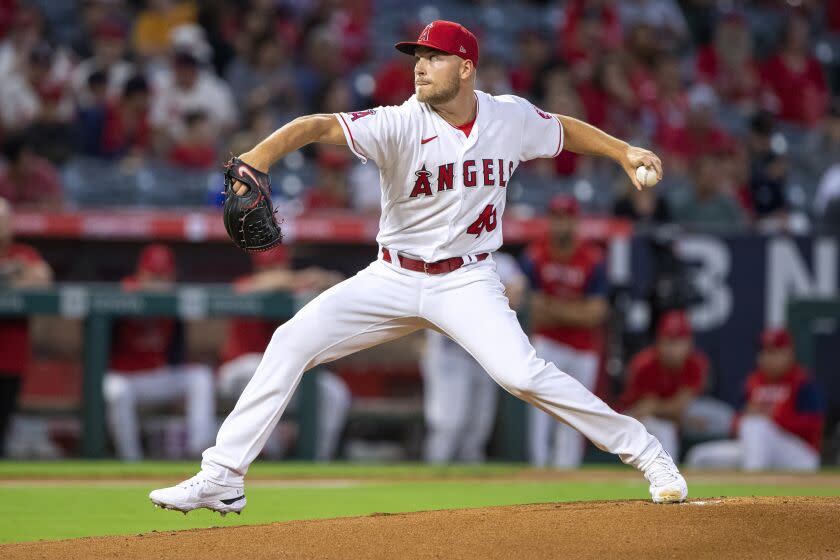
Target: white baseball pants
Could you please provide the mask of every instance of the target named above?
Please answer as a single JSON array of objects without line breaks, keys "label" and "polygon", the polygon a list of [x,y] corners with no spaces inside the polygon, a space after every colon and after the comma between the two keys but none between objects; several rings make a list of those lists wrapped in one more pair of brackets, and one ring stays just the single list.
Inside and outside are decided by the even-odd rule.
[{"label": "white baseball pants", "polygon": [[469,352],[498,384],[514,395],[531,403],[578,430],[603,449],[616,454],[626,463],[638,466],[651,460],[662,448],[637,420],[618,414],[571,377],[538,357],[510,308],[492,259],[466,265],[450,273],[433,275],[405,270],[379,259],[352,277],[322,293],[276,331],[255,374],[219,431],[215,445],[204,452],[202,468],[211,479],[226,485],[241,485],[250,464],[257,456],[289,402],[304,372],[317,365],[402,336],[422,328],[433,328],[446,333]]},{"label": "white baseball pants", "polygon": [[708,442],[696,445],[690,449],[686,457],[686,462],[691,468],[704,469],[731,469],[740,468],[746,471],[782,470],[787,471],[813,472],[818,470],[820,465],[820,457],[818,452],[799,437],[781,428],[770,418],[760,415],[749,415],[742,418],[739,424],[738,439]]},{"label": "white baseball pants", "polygon": [[[584,440],[582,434],[567,424],[557,422],[553,416],[536,408],[531,408],[528,414],[528,433],[529,455],[531,464],[536,467],[574,468],[581,464],[584,453]],[[534,348],[538,354],[577,380],[589,391],[594,391],[597,379],[599,361],[596,352],[579,350],[542,336],[534,336]]]},{"label": "white baseball pants", "polygon": [[188,452],[197,456],[213,439],[213,430],[217,427],[212,373],[209,367],[199,364],[177,366],[169,366],[146,372],[125,374],[115,371],[108,372],[104,377],[103,388],[107,412],[106,417],[115,445],[118,458],[125,461],[140,461],[143,457],[140,440],[140,429],[138,407],[145,405],[167,404],[184,398],[188,436]]},{"label": "white baseball pants", "polygon": [[[351,404],[351,393],[343,380],[332,372],[322,370],[318,374],[316,381],[317,399],[317,418],[315,456],[316,461],[329,461],[334,458],[338,449],[341,434],[344,429]],[[227,362],[219,367],[219,395],[223,398],[232,400],[238,398],[256,371],[263,357],[263,353],[247,353]],[[266,445],[266,453],[269,454],[269,445],[274,445],[273,456],[281,456],[285,450],[280,437],[269,439]],[[289,405],[295,406],[294,402]]]},{"label": "white baseball pants", "polygon": [[498,401],[498,387],[479,364],[462,348],[438,332],[429,329],[421,365],[424,382],[424,410],[427,429],[425,444],[425,460],[435,464],[443,464],[455,461],[478,463],[485,460],[485,448],[492,432]]}]

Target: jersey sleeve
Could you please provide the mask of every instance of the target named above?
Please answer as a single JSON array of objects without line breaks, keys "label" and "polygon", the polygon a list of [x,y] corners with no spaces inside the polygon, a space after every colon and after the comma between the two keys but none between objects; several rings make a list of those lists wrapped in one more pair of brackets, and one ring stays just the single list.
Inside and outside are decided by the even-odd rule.
[{"label": "jersey sleeve", "polygon": [[525,99],[515,96],[507,96],[517,103],[522,114],[522,138],[520,152],[520,161],[526,161],[538,158],[554,158],[562,151],[564,140],[564,133],[562,124],[555,116],[540,109]]},{"label": "jersey sleeve", "polygon": [[382,106],[362,111],[334,113],[344,133],[348,147],[364,163],[369,159],[373,161],[381,168],[388,168],[388,162],[393,161],[398,157],[398,142],[402,129],[403,113],[400,107],[392,106]]}]

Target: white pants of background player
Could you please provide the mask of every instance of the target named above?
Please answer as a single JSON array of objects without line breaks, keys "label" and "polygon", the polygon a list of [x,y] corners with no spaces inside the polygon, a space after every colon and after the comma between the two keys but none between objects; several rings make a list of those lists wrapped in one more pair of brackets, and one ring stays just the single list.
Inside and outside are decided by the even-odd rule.
[{"label": "white pants of background player", "polygon": [[735,413],[733,408],[726,403],[710,397],[698,397],[690,402],[686,408],[681,423],[682,427],[672,420],[651,416],[639,418],[650,433],[657,437],[667,452],[677,459],[681,451],[680,444],[681,435],[708,438],[724,438],[729,434],[733,418]]},{"label": "white pants of background player", "polygon": [[[338,447],[340,437],[345,425],[351,402],[351,393],[342,379],[330,372],[321,370],[316,379],[317,402],[316,461],[328,461],[334,458]],[[219,369],[219,395],[226,399],[237,399],[253,376],[263,357],[263,353],[250,353],[238,357],[222,365]],[[268,454],[272,456],[281,456],[284,451],[281,440],[276,437],[268,440],[265,447]],[[293,401],[289,407],[295,406]]]},{"label": "white pants of background player", "polygon": [[[560,468],[574,468],[581,464],[584,452],[584,438],[580,433],[569,425],[557,421],[550,415],[536,408],[531,408],[528,414],[528,438],[529,456],[531,464],[536,467],[554,466]],[[597,381],[599,361],[596,352],[579,350],[545,337],[537,335],[534,339],[534,348],[539,355],[576,379],[589,391],[593,391]]]},{"label": "white pants of background player", "polygon": [[742,418],[739,425],[738,439],[703,443],[690,448],[685,461],[690,467],[700,469],[731,469],[740,468],[746,471],[779,470],[811,472],[818,470],[820,465],[819,453],[799,437],[781,428],[768,417],[759,415],[750,415]]},{"label": "white pants of background player", "polygon": [[143,372],[122,373],[118,371],[110,371],[105,375],[103,387],[109,428],[113,437],[118,458],[125,461],[140,461],[143,457],[140,439],[140,428],[138,408],[144,405],[168,404],[184,399],[188,437],[187,448],[190,455],[198,455],[213,439],[213,432],[216,428],[214,387],[211,369],[205,365],[192,364],[177,366],[169,366]]},{"label": "white pants of background player", "polygon": [[429,462],[438,464],[447,463],[455,460],[470,463],[482,462],[485,458],[485,448],[492,431],[498,400],[498,387],[479,364],[462,348],[447,337],[429,329],[421,364],[424,381],[424,413],[428,432],[425,441],[425,459]]},{"label": "white pants of background player", "polygon": [[[571,377],[538,357],[510,307],[492,260],[476,261],[474,257],[466,257],[468,263],[451,273],[432,275],[410,271],[380,260],[316,297],[276,331],[255,374],[219,431],[215,446],[204,452],[202,468],[208,478],[224,485],[241,485],[250,464],[257,456],[279,420],[304,372],[318,365],[425,328],[434,328],[447,334],[465,348],[503,388],[576,428],[601,448],[619,455],[624,462],[637,466],[647,465],[661,450],[661,445],[637,420],[618,414]],[[392,261],[399,256],[392,252]]]}]

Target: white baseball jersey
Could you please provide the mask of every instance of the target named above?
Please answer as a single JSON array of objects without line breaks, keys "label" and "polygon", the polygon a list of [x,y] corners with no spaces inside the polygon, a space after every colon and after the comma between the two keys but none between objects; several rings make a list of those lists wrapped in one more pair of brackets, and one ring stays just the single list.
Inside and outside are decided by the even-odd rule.
[{"label": "white baseball jersey", "polygon": [[381,246],[428,262],[497,250],[502,244],[502,222],[507,186],[513,173],[520,162],[542,157],[555,157],[563,147],[563,130],[560,120],[540,110],[526,100],[512,95],[493,96],[476,90],[477,107],[476,118],[469,136],[446,121],[427,104],[419,102],[414,95],[400,106],[379,107],[363,111],[336,114],[350,148],[362,161],[373,160],[380,169],[381,201],[382,210],[377,241]]}]

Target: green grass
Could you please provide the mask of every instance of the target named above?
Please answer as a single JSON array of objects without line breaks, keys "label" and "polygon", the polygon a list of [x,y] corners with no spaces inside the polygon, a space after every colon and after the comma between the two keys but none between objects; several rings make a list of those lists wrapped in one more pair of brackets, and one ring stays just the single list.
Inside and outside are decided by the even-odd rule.
[{"label": "green grass", "polygon": [[[0,480],[18,479],[17,483],[0,486],[0,542],[9,542],[174,530],[370,514],[376,512],[397,512],[543,502],[608,499],[642,499],[647,497],[646,483],[640,476],[612,481],[548,480],[516,480],[509,477],[527,470],[519,465],[438,468],[413,465],[385,466],[355,465],[259,464],[251,471],[255,479],[277,478],[356,479],[345,486],[327,487],[313,485],[277,486],[268,481],[250,483],[246,489],[249,503],[242,516],[229,515],[225,518],[207,511],[195,511],[186,516],[176,512],[157,510],[148,501],[147,494],[155,485],[152,481],[98,482],[92,479],[112,479],[116,477],[172,478],[172,483],[192,474],[195,465],[191,463],[146,463],[135,465],[87,462],[62,462],[58,463],[0,463]],[[713,483],[692,483],[692,497],[751,495],[817,495],[840,496],[840,484],[833,480],[822,486]],[[60,482],[62,478],[90,478],[92,482]],[[56,479],[46,483],[36,481],[25,483],[25,476],[36,479]],[[626,466],[621,472],[633,473]]]}]

